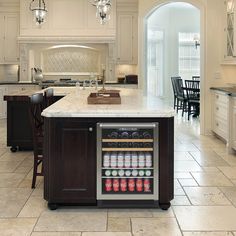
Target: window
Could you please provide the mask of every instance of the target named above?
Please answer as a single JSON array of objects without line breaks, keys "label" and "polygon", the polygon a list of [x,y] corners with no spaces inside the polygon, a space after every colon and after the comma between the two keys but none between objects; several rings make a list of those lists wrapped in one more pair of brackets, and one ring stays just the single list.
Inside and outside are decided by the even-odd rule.
[{"label": "window", "polygon": [[163,67],[164,65],[163,61],[164,49],[164,32],[160,30],[154,29],[149,29],[148,31],[147,58],[147,89],[148,93],[157,96],[163,96],[163,92],[164,88],[163,87],[164,83],[163,78],[164,80],[164,75],[163,77],[164,71]]},{"label": "window", "polygon": [[179,35],[179,76],[181,76],[183,80],[191,79],[193,75],[199,76],[200,74],[200,46],[196,47],[195,45],[194,38],[198,37],[199,39],[200,37],[201,36],[197,33],[186,33],[180,32]]}]

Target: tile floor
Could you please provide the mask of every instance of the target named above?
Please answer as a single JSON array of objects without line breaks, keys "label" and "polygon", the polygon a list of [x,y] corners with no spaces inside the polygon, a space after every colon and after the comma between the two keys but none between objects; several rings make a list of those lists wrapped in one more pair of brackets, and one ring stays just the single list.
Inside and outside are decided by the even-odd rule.
[{"label": "tile floor", "polygon": [[180,235],[187,236],[236,236],[236,155],[228,155],[225,145],[219,139],[199,135],[199,124],[198,120],[187,122],[176,116],[175,124],[175,198],[172,202],[172,207],[167,211],[156,209],[80,209],[76,207],[63,207],[55,211],[48,210],[47,205],[43,198],[43,178],[38,178],[36,190],[30,189],[33,163],[32,152],[23,152],[11,153],[6,146],[6,120],[0,120],[0,236],[116,236],[176,236]]}]

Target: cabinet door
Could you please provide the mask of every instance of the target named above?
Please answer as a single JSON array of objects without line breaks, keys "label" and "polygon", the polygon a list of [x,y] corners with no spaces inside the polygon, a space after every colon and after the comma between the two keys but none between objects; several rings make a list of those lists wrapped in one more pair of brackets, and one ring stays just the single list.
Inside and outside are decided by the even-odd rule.
[{"label": "cabinet door", "polygon": [[132,15],[124,14],[120,14],[118,15],[117,30],[117,63],[122,64],[131,64],[133,60],[133,17]]},{"label": "cabinet door", "polygon": [[65,203],[96,203],[96,134],[95,125],[70,119],[71,120],[64,120],[56,124],[56,130],[55,134],[56,142],[54,147],[56,151],[53,156],[53,162],[49,171],[54,174],[51,184],[51,188],[53,188],[52,198],[48,202]]},{"label": "cabinet door", "polygon": [[0,14],[0,30],[1,28],[0,33],[0,63],[3,63],[4,61],[3,49],[4,45],[4,28],[5,30],[4,21],[4,15],[2,14]]},{"label": "cabinet door", "polygon": [[0,118],[6,118],[7,114],[7,105],[6,101],[3,100],[5,94],[6,96],[7,92],[7,88],[5,86],[1,86],[3,87],[0,87]]},{"label": "cabinet door", "polygon": [[19,27],[19,18],[18,14],[8,14],[6,15],[5,16],[5,32],[4,51],[4,58],[5,62],[10,63],[18,63],[19,59],[19,49],[17,37],[18,37]]},{"label": "cabinet door", "polygon": [[233,115],[232,120],[232,146],[235,151],[236,149],[236,98],[234,98],[233,101],[233,108],[232,117]]}]

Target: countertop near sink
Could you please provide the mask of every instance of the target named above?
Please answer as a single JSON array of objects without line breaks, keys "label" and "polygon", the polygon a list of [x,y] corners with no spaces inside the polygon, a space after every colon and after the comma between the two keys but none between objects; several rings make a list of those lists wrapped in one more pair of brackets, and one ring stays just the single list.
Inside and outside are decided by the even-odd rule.
[{"label": "countertop near sink", "polygon": [[209,89],[214,90],[215,90],[223,92],[228,94],[229,96],[236,97],[236,87],[212,87]]},{"label": "countertop near sink", "polygon": [[38,85],[38,83],[36,82],[12,82],[2,81],[4,82],[0,82],[0,85]]}]

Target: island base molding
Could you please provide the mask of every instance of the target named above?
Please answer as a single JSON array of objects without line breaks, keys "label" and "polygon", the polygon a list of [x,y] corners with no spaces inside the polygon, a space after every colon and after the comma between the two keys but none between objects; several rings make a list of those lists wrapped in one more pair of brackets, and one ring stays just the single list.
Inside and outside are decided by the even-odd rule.
[{"label": "island base molding", "polygon": [[[117,207],[154,208],[159,207],[166,211],[170,206],[170,202],[174,196],[174,117],[151,117],[125,118],[121,117],[117,118],[99,118],[89,117],[85,118],[73,117],[69,118],[45,117],[44,162],[44,199],[48,201],[48,205],[49,209],[54,210],[61,204],[104,207]],[[98,142],[97,137],[97,123],[113,123],[126,124],[137,123],[158,123],[158,182],[158,198],[153,200],[147,199],[132,200],[132,199],[101,200],[97,198],[97,146]]]}]

